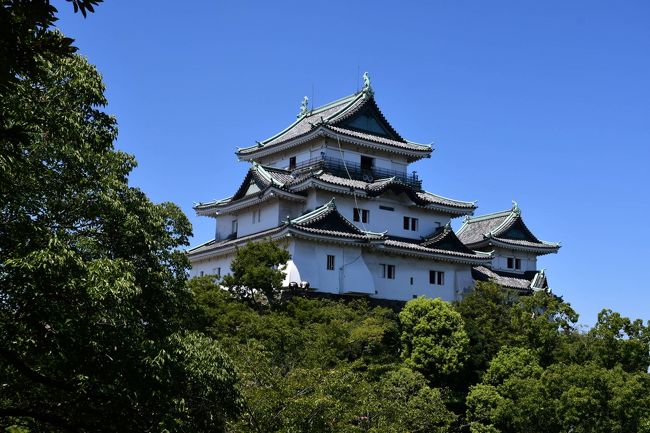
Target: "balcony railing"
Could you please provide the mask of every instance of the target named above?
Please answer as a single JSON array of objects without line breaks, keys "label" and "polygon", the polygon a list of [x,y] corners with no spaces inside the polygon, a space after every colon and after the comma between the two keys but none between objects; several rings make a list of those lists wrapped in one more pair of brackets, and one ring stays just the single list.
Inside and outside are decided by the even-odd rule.
[{"label": "balcony railing", "polygon": [[336,176],[348,178],[348,174],[352,179],[370,182],[376,180],[394,177],[414,188],[420,190],[422,185],[422,181],[418,177],[414,171],[411,175],[399,170],[394,170],[376,167],[369,167],[363,166],[359,163],[326,156],[317,158],[313,158],[299,163],[289,169],[293,172],[301,172],[321,169]]}]

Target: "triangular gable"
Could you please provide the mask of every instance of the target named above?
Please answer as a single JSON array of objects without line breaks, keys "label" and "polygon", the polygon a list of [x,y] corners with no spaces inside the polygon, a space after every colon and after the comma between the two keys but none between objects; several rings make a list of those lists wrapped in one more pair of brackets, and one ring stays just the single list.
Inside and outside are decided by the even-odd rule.
[{"label": "triangular gable", "polygon": [[373,98],[372,98],[348,116],[344,114],[340,121],[334,120],[334,124],[341,127],[353,130],[380,136],[394,140],[403,142],[405,141],[388,122],[379,109]]},{"label": "triangular gable", "polygon": [[253,174],[250,169],[241,185],[232,197],[231,201],[234,201],[244,197],[250,194],[253,194],[259,192],[264,189],[267,185],[262,184]]},{"label": "triangular gable", "polygon": [[299,224],[300,226],[323,230],[352,233],[358,234],[362,234],[362,231],[355,226],[339,213],[336,209],[333,209],[320,217],[307,221],[303,224]]},{"label": "triangular gable", "polygon": [[494,233],[494,235],[500,238],[515,240],[523,240],[532,242],[536,243],[540,243],[540,240],[532,234],[532,233],[523,222],[523,220],[519,216],[509,227],[499,233]]},{"label": "triangular gable", "polygon": [[421,243],[421,245],[429,248],[445,250],[458,252],[468,254],[473,254],[475,253],[460,241],[460,240],[452,230],[445,227],[441,227],[430,237]]}]

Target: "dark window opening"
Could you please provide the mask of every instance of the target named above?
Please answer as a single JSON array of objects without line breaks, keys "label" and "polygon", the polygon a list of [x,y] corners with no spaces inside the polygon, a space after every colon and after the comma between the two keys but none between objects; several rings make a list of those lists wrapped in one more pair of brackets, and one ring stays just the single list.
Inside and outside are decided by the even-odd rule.
[{"label": "dark window opening", "polygon": [[327,270],[334,270],[335,268],[335,256],[333,255],[327,255]]},{"label": "dark window opening", "polygon": [[365,156],[361,156],[361,169],[362,171],[367,170],[371,170],[374,166],[374,158],[369,157]]},{"label": "dark window opening", "polygon": [[418,219],[405,216],[403,220],[403,228],[404,230],[417,231],[418,229]]},{"label": "dark window opening", "polygon": [[294,156],[289,158],[289,169],[293,169],[296,168],[296,157]]},{"label": "dark window opening", "polygon": [[385,264],[381,264],[382,270],[382,278],[389,279],[395,279],[395,266],[393,265]]},{"label": "dark window opening", "polygon": [[353,221],[357,222],[368,223],[369,221],[369,210],[365,209],[355,208],[353,210]]},{"label": "dark window opening", "polygon": [[394,208],[392,207],[380,205],[379,208],[379,209],[389,211],[394,211]]},{"label": "dark window opening", "polygon": [[521,259],[517,258],[515,260],[515,269],[520,270],[521,268]]},{"label": "dark window opening", "polygon": [[430,284],[437,285],[444,285],[444,272],[431,270],[429,274],[429,278]]}]

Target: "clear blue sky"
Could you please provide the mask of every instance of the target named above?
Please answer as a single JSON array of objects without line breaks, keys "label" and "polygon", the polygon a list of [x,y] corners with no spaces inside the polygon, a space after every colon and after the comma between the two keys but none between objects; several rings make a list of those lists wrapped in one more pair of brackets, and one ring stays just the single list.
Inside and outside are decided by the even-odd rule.
[{"label": "clear blue sky", "polygon": [[237,161],[233,151],[274,134],[295,119],[302,97],[313,93],[316,106],[356,91],[359,72],[369,71],[378,103],[395,128],[410,140],[435,144],[433,158],[415,164],[427,190],[459,199],[479,201],[479,214],[506,209],[517,199],[528,224],[540,238],[564,244],[559,254],[540,258],[540,266],[548,269],[551,286],[581,314],[581,323],[592,324],[601,308],[608,307],[634,318],[650,319],[650,285],[648,281],[650,154],[650,3],[646,1],[432,1],[410,2],[360,1],[299,2],[275,1],[108,1],[86,20],[72,13],[68,3],[56,2],[61,12],[60,27],[103,74],[110,103],[107,111],[116,115],[121,129],[117,147],[135,155],[139,163],[130,180],[156,201],[172,201],[181,206],[194,224],[193,246],[214,236],[213,219],[194,217],[192,203],[230,196],[240,183],[248,166]]}]

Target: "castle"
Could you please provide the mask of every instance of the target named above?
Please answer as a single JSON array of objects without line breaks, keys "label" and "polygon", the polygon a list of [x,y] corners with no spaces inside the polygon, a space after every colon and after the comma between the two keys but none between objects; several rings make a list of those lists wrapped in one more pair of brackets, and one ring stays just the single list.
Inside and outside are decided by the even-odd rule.
[{"label": "castle", "polygon": [[[537,269],[537,256],[557,252],[561,245],[540,240],[526,227],[516,202],[510,210],[472,218],[477,208],[475,203],[447,198],[423,190],[421,181],[415,173],[408,174],[409,163],[431,156],[432,147],[405,140],[390,124],[379,109],[366,72],[362,91],[310,111],[306,96],[296,120],[278,134],[236,152],[239,160],[251,164],[246,177],[232,196],[221,200],[197,204],[194,208],[198,215],[216,218],[215,238],[190,250],[191,275],[226,275],[237,246],[247,242],[269,238],[283,242],[292,257],[285,269],[287,287],[301,287],[332,294],[361,295],[382,299],[407,300],[418,296],[439,297],[448,301],[460,299],[478,281],[491,281],[524,294],[549,288],[545,272]],[[464,217],[463,225],[456,234],[451,227],[451,219]]]}]

